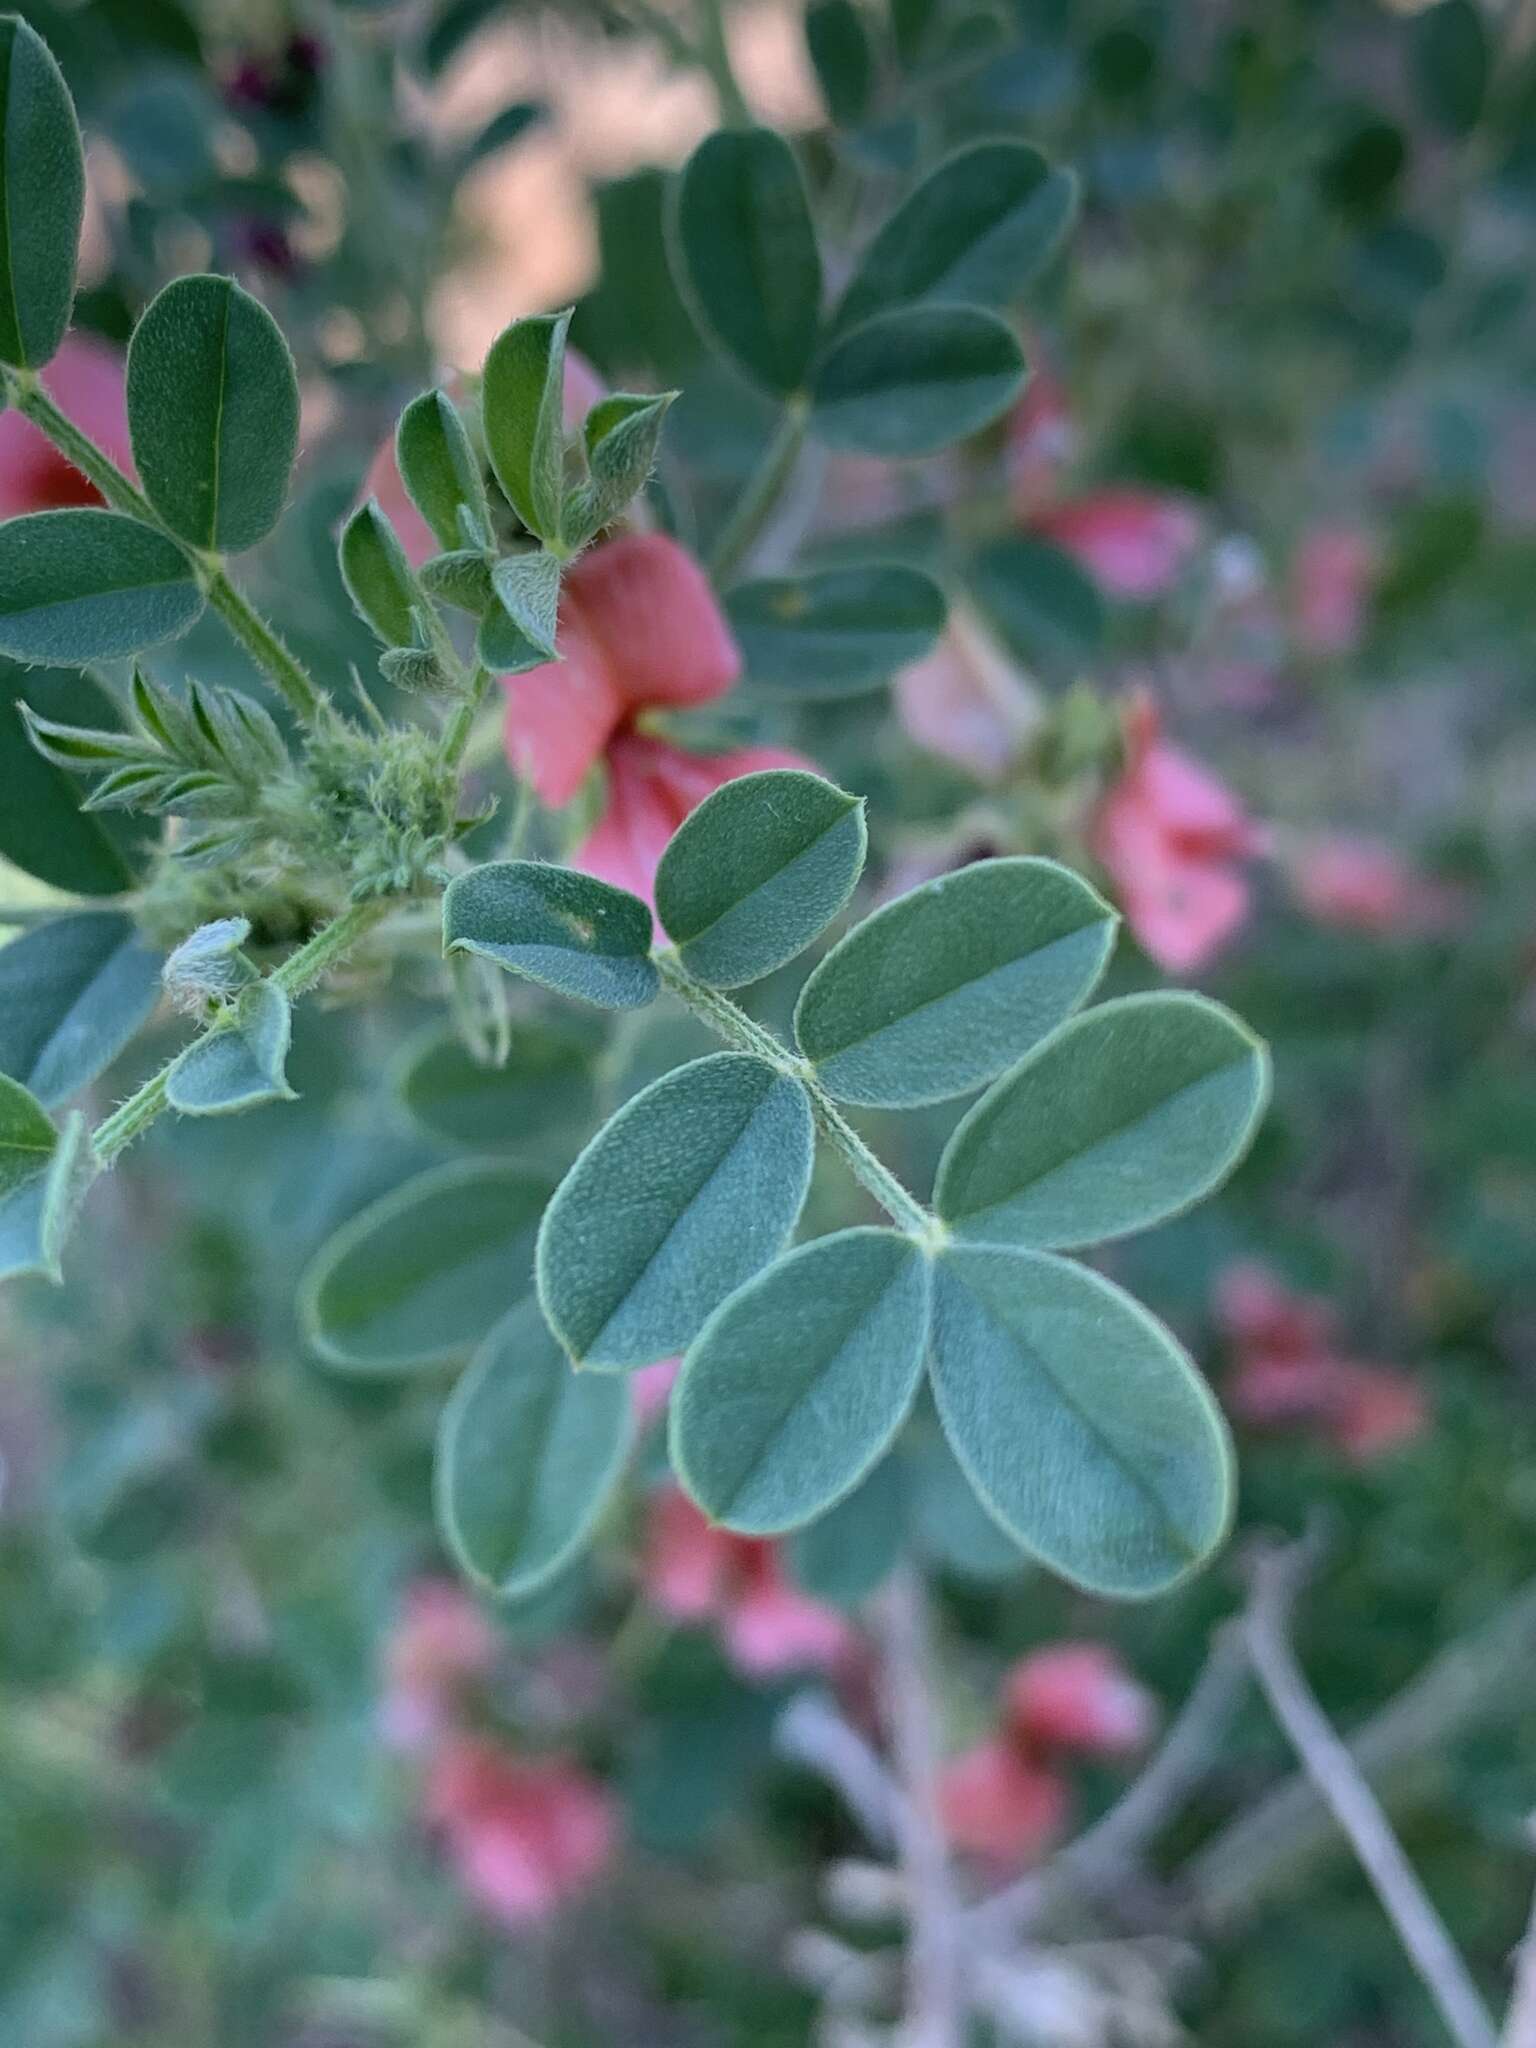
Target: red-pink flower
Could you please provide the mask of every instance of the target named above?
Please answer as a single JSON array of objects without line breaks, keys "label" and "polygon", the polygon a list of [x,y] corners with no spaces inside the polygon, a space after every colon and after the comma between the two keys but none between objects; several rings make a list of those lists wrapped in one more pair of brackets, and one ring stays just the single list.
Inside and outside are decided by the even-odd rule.
[{"label": "red-pink flower", "polygon": [[427,1819],[440,1830],[463,1887],[490,1917],[514,1929],[545,1919],[569,1899],[583,1892],[611,1860],[618,1827],[611,1797],[600,1783],[568,1759],[513,1760],[486,1742],[464,1736],[443,1747],[430,1766],[424,1808]]},{"label": "red-pink flower", "polygon": [[1162,738],[1158,711],[1146,692],[1136,692],[1126,710],[1126,766],[1097,809],[1089,835],[1093,853],[1113,879],[1131,929],[1148,953],[1171,973],[1191,972],[1208,962],[1239,926],[1248,910],[1249,891],[1240,863],[1264,850],[1264,840],[1235,797],[1192,758]]},{"label": "red-pink flower", "polygon": [[396,1748],[419,1751],[442,1737],[451,1725],[463,1687],[486,1674],[495,1656],[496,1640],[493,1629],[469,1593],[454,1581],[425,1578],[407,1589],[400,1614],[385,1645],[381,1729],[386,1741]]},{"label": "red-pink flower", "polygon": [[1300,906],[1321,923],[1368,934],[1407,936],[1442,930],[1454,920],[1460,907],[1459,892],[1416,871],[1389,843],[1363,836],[1330,833],[1304,841],[1289,860],[1290,882]]},{"label": "red-pink flower", "polygon": [[966,1853],[1000,1863],[1020,1864],[1037,1862],[1063,1833],[1072,1803],[1068,1786],[1058,1772],[1005,1738],[991,1738],[952,1758],[941,1770],[938,1789],[940,1817],[951,1844]]},{"label": "red-pink flower", "polygon": [[1132,1755],[1144,1747],[1156,1727],[1158,1709],[1149,1691],[1137,1681],[1111,1646],[1089,1642],[1065,1642],[1045,1647],[1019,1660],[1005,1680],[1005,1716],[1017,1739],[1035,1750],[1058,1750],[1103,1757]]},{"label": "red-pink flower", "polygon": [[830,1669],[841,1662],[854,1643],[853,1630],[841,1614],[799,1592],[785,1576],[776,1545],[770,1540],[744,1537],[713,1525],[681,1490],[670,1488],[656,1496],[649,1511],[641,1576],[649,1600],[676,1621],[715,1624],[731,1661],[747,1677],[764,1678],[803,1668]]},{"label": "red-pink flower", "polygon": [[928,655],[900,671],[894,680],[898,717],[909,736],[920,746],[961,766],[985,784],[1003,781],[1041,720],[1039,694],[968,607],[953,605],[945,632]]},{"label": "red-pink flower", "polygon": [[1063,386],[1048,372],[1038,372],[1009,418],[1006,457],[1011,500],[1020,524],[1071,554],[1109,595],[1138,601],[1162,596],[1174,585],[1203,541],[1204,527],[1197,509],[1184,497],[1128,485],[1108,486],[1063,496],[1060,482],[1077,440]]},{"label": "red-pink flower", "polygon": [[1340,655],[1353,650],[1361,637],[1379,558],[1378,547],[1368,535],[1349,527],[1319,526],[1302,536],[1291,565],[1290,604],[1295,637],[1304,650],[1319,655]]},{"label": "red-pink flower", "polygon": [[1356,1360],[1343,1352],[1336,1316],[1328,1303],[1291,1292],[1266,1267],[1245,1262],[1228,1269],[1217,1286],[1216,1313],[1235,1355],[1235,1370],[1227,1384],[1227,1401],[1235,1416],[1259,1428],[1310,1430],[1357,1463],[1367,1463],[1415,1439],[1429,1423],[1429,1407],[1419,1387],[1398,1368]]},{"label": "red-pink flower", "polygon": [[744,747],[713,754],[693,753],[637,727],[651,711],[701,706],[724,696],[740,674],[740,653],[701,567],[679,544],[661,534],[627,534],[601,544],[575,563],[564,579],[557,639],[562,659],[505,679],[507,752],[513,765],[552,807],[568,802],[600,759],[608,772],[608,794],[598,824],[574,856],[576,865],[650,900],[660,852],[680,824],[705,795],[741,775],[765,768],[810,766],[802,757],[773,747]]},{"label": "red-pink flower", "polygon": [[[118,352],[87,334],[71,331],[41,375],[43,385],[60,408],[122,468],[134,472],[125,409],[123,364]],[[102,503],[99,492],[33,424],[12,408],[0,413],[0,517],[10,517],[36,511]]]},{"label": "red-pink flower", "polygon": [[679,1356],[658,1361],[638,1369],[629,1376],[636,1423],[643,1429],[657,1421],[666,1410],[682,1362]]}]

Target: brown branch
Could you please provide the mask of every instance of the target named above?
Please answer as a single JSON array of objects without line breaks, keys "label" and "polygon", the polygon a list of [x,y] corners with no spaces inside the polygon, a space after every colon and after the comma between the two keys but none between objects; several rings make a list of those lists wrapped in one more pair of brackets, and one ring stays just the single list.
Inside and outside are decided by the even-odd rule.
[{"label": "brown branch", "polygon": [[1288,1617],[1297,1575],[1293,1553],[1273,1553],[1259,1560],[1244,1630],[1253,1670],[1312,1781],[1351,1844],[1407,1954],[1458,2048],[1498,2048],[1493,2022],[1465,1964],[1345,1742],[1323,1715],[1288,1640]]}]

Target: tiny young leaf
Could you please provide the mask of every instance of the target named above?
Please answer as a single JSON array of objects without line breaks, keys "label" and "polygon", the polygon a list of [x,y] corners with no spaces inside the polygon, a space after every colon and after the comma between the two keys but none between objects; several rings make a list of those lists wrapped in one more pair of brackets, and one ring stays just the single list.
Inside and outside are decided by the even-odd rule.
[{"label": "tiny young leaf", "polygon": [[652,920],[648,906],[629,893],[571,869],[524,861],[488,864],[452,879],[443,898],[443,950],[474,953],[559,992],[606,1008],[627,1009],[648,1004],[658,992],[659,978],[651,958]]},{"label": "tiny young leaf", "polygon": [[705,1057],[667,1075],[634,1098],[598,1133],[570,1170],[546,1212],[539,1235],[537,1273],[540,1300],[551,1326],[579,1365],[627,1369],[685,1349],[716,1305],[782,1250],[803,1204],[812,1164],[813,1133],[805,1089],[754,1055],[726,1052]]},{"label": "tiny young leaf", "polygon": [[906,1107],[943,1100],[989,1082],[1065,1019],[1089,995],[1107,963],[1118,921],[1110,905],[1072,871],[1044,859],[1017,857],[980,862],[930,881],[881,908],[846,935],[817,966],[800,993],[795,1020],[797,1040],[825,1086],[837,1099],[871,1106]]},{"label": "tiny young leaf", "polygon": [[317,1353],[331,1364],[354,1372],[392,1374],[465,1355],[529,1289],[536,1225],[550,1191],[549,1181],[510,1166],[459,1162],[423,1173],[354,1216],[319,1251],[299,1283],[299,1313],[306,1336]]},{"label": "tiny young leaf", "polygon": [[413,569],[395,530],[375,498],[367,500],[346,522],[339,545],[339,561],[344,582],[357,613],[388,648],[409,648],[417,642],[414,608],[420,601]]},{"label": "tiny young leaf", "polygon": [[961,1120],[941,1158],[935,1196],[937,1210],[959,1238],[975,1243],[1070,1249],[1124,1235],[1181,1212],[1203,1198],[1231,1172],[1253,1137],[1268,1095],[1268,1063],[1264,1047],[1232,1013],[1192,993],[1157,993],[1108,1002],[1063,1025],[990,1089]]},{"label": "tiny young leaf", "polygon": [[676,190],[672,242],[680,278],[705,330],[746,375],[772,393],[788,396],[804,385],[817,341],[822,281],[820,257],[804,184],[793,150],[779,134],[764,128],[719,131],[702,142],[682,171]]},{"label": "tiny young leaf", "polygon": [[160,958],[139,941],[130,918],[113,911],[96,911],[61,917],[0,946],[0,1071],[22,1083],[45,1107],[54,1105],[90,1082],[116,1058],[152,1011],[160,992]]},{"label": "tiny young leaf", "polygon": [[1009,141],[985,141],[966,146],[937,167],[884,224],[861,260],[839,306],[834,325],[838,333],[892,308],[925,303],[1003,307],[1015,304],[1058,248],[1076,211],[1077,185],[1072,173],[1055,170],[1033,146]]},{"label": "tiny young leaf", "polygon": [[889,310],[847,330],[822,358],[813,383],[812,431],[830,447],[897,460],[930,454],[981,429],[1006,410],[1021,390],[1027,372],[1014,332],[995,314],[978,307],[921,304]]},{"label": "tiny young leaf", "polygon": [[887,1229],[857,1228],[805,1244],[770,1266],[716,1309],[688,1351],[670,1409],[673,1464],[688,1492],[713,1520],[747,1534],[778,1534],[814,1518],[850,1492],[888,1449],[911,1407],[921,1379],[928,1333],[931,1261],[912,1240]]},{"label": "tiny young leaf", "polygon": [[633,1433],[633,1405],[627,1385],[611,1376],[575,1373],[531,1297],[510,1312],[487,1337],[443,1410],[437,1440],[434,1487],[438,1523],[449,1550],[470,1579],[504,1600],[525,1597],[550,1581],[587,1544],[620,1476]]},{"label": "tiny young leaf", "polygon": [[485,362],[482,387],[482,413],[487,447],[495,474],[518,517],[533,535],[559,544],[564,493],[564,373],[566,340],[570,313],[524,319],[506,328],[493,344]]},{"label": "tiny young leaf", "polygon": [[75,293],[76,265],[83,215],[85,182],[82,143],[68,89],[52,54],[31,26],[14,15],[0,16],[0,360],[19,368],[40,368],[54,356],[69,324]]},{"label": "tiny young leaf", "polygon": [[21,661],[73,665],[132,654],[183,634],[203,611],[205,601],[186,555],[172,540],[124,514],[93,508],[47,511],[0,524],[0,652]]},{"label": "tiny young leaf", "polygon": [[241,991],[234,1004],[232,1017],[227,1027],[197,1039],[178,1056],[168,1073],[166,1089],[169,1106],[185,1115],[202,1116],[229,1114],[274,1101],[296,1099],[284,1075],[291,1030],[291,1008],[287,996],[270,981],[259,981]]},{"label": "tiny young leaf", "polygon": [[741,650],[746,678],[752,689],[801,701],[838,697],[869,689],[930,652],[946,620],[946,602],[940,586],[921,571],[899,564],[860,565],[739,584],[727,594],[726,610]]},{"label": "tiny young leaf", "polygon": [[573,493],[568,505],[567,541],[581,545],[616,518],[647,483],[655,466],[657,450],[666,415],[677,394],[671,392],[649,396],[615,393],[599,401],[588,414],[584,429],[590,480]]},{"label": "tiny young leaf", "polygon": [[408,405],[399,419],[396,436],[396,462],[407,493],[444,550],[459,551],[465,542],[461,516],[467,513],[472,528],[487,547],[491,538],[490,513],[480,463],[456,406],[443,390],[426,391]]},{"label": "tiny young leaf", "polygon": [[134,456],[146,497],[177,536],[202,549],[232,552],[251,547],[271,530],[282,512],[297,444],[300,399],[293,360],[281,331],[266,308],[226,277],[198,275],[176,278],[150,303],[134,332],[127,357],[126,400]]},{"label": "tiny young leaf", "polygon": [[1161,1592],[1207,1560],[1226,1535],[1232,1507],[1232,1457],[1226,1428],[1215,1398],[1171,1335],[1131,1297],[1100,1276],[1065,1259],[1003,1248],[950,1246],[937,1258],[932,1339],[932,1380],[940,1417],[960,1464],[988,1510],[1017,1543],[1073,1583],[1104,1596],[1141,1599]]},{"label": "tiny young leaf", "polygon": [[768,770],[739,777],[711,793],[680,826],[662,855],[656,878],[657,913],[689,972],[712,986],[730,988],[759,980],[803,950],[847,902],[863,867],[867,843],[862,801],[815,775],[795,770]]},{"label": "tiny young leaf", "polygon": [[492,586],[508,619],[519,634],[543,660],[557,659],[556,642],[561,566],[559,557],[543,549],[502,557],[492,568]]}]

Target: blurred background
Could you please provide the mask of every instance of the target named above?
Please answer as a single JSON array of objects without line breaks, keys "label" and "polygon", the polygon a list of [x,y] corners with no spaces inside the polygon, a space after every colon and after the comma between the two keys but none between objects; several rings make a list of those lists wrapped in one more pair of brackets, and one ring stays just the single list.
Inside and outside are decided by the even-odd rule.
[{"label": "blurred background", "polygon": [[[305,414],[294,510],[251,570],[252,588],[338,695],[377,652],[340,591],[333,534],[405,398],[450,371],[469,378],[509,318],[575,302],[574,342],[610,385],[680,390],[650,515],[690,546],[717,531],[773,428],[769,408],[709,354],[669,273],[663,224],[666,181],[737,92],[800,147],[834,274],[926,166],[970,137],[1023,136],[1082,177],[1079,229],[1017,313],[1035,376],[1008,420],[927,464],[807,455],[753,566],[911,559],[945,581],[952,624],[937,653],[884,686],[826,699],[757,678],[677,729],[694,744],[789,743],[870,799],[872,899],[986,852],[1051,851],[1087,867],[1128,914],[1115,990],[1173,978],[1219,995],[1273,1043],[1277,1100],[1255,1151],[1218,1201],[1114,1251],[1108,1265],[1182,1334],[1234,1419],[1244,1474],[1234,1550],[1213,1572],[1150,1608],[1104,1608],[1034,1572],[969,1505],[934,1436],[838,1530],[778,1549],[710,1533],[671,1489],[653,1429],[624,1508],[591,1556],[533,1605],[494,1611],[460,1591],[433,1534],[429,1461],[442,1385],[328,1376],[296,1331],[293,1282],[330,1230],[408,1172],[486,1141],[431,1063],[441,1016],[429,950],[302,1013],[290,1073],[303,1098],[217,1127],[166,1123],[110,1177],[83,1223],[67,1292],[31,1283],[0,1300],[0,2038],[16,2048],[675,2048],[855,2048],[880,2032],[894,1927],[862,1784],[874,1688],[860,1606],[905,1528],[933,1573],[943,1636],[934,1676],[955,1855],[975,1896],[1039,1866],[1114,1800],[1199,1679],[1261,1533],[1314,1540],[1295,1640],[1325,1708],[1359,1750],[1489,2001],[1501,2005],[1536,1878],[1536,908],[1536,10],[1525,0],[1204,0],[1178,8],[1103,0],[798,0],[305,4],[305,0],[27,0],[86,125],[90,189],[78,329],[47,375],[63,408],[122,447],[121,352],[141,306],[179,271],[228,270],[271,306],[298,356]],[[1203,1731],[1198,1780],[1143,1859],[988,1956],[987,2045],[1427,2048],[1447,2037],[1260,1701],[1228,1685]],[[562,1167],[604,1107],[698,1049],[680,1013],[597,1040],[555,1007],[551,1087],[502,1106],[525,1154]],[[0,936],[62,899],[131,887],[143,846],[97,827],[63,866],[41,872],[4,797],[28,761],[13,702],[79,707],[79,678],[0,666]],[[14,416],[0,418],[0,512],[77,502],[90,490]],[[886,1157],[924,1187],[953,1114],[867,1120]],[[153,666],[260,687],[206,622]],[[175,1042],[170,1020],[99,1087],[115,1101]],[[812,1225],[845,1220],[846,1192],[817,1186]],[[488,794],[505,785],[494,729],[476,758]],[[764,1017],[786,1018],[797,978],[763,991]],[[185,930],[197,906],[160,900],[150,920]]]}]

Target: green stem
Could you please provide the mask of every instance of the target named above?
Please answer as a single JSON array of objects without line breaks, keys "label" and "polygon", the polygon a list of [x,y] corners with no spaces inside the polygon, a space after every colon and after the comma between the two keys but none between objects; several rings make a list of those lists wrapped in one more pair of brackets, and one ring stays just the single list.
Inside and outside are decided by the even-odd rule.
[{"label": "green stem", "polygon": [[752,126],[752,115],[734,71],[726,28],[724,0],[697,0],[696,12],[699,38],[698,57],[714,83],[719,100],[721,117],[728,126],[742,128]]},{"label": "green stem", "polygon": [[[292,999],[311,989],[392,907],[390,899],[375,899],[350,907],[315,934],[271,974],[271,983]],[[164,1111],[168,1102],[168,1079],[173,1060],[163,1067],[96,1128],[92,1147],[98,1168],[106,1167]],[[212,1039],[231,1027],[227,1021],[220,1020],[208,1026],[201,1037]]]},{"label": "green stem", "polygon": [[790,479],[804,443],[810,411],[808,399],[796,393],[787,400],[781,421],[761,460],[726,523],[709,561],[710,575],[717,585],[727,581],[747,556],[762,531]]},{"label": "green stem", "polygon": [[904,1233],[930,1246],[941,1238],[943,1226],[892,1174],[858,1135],[820,1084],[810,1063],[791,1052],[777,1037],[753,1020],[725,995],[690,976],[673,950],[661,949],[654,955],[663,983],[698,1016],[735,1048],[753,1054],[805,1088],[818,1129],[844,1160],[851,1172]]},{"label": "green stem", "polygon": [[476,718],[484,701],[492,679],[490,670],[478,663],[467,679],[466,689],[444,729],[440,749],[440,758],[445,768],[458,769],[469,742]]},{"label": "green stem", "polygon": [[317,684],[229,580],[222,558],[195,550],[168,528],[144,495],[112,460],[60,410],[32,372],[5,371],[5,393],[18,411],[41,429],[66,458],[94,484],[108,504],[154,528],[185,551],[204,585],[208,600],[277,688],[297,717],[312,725],[325,699]]}]

